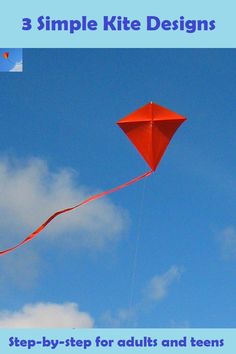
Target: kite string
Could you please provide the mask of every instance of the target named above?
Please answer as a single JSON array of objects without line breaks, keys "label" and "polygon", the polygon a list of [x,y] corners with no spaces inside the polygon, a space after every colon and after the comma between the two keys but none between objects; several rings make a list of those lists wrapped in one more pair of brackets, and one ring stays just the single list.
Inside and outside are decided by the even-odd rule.
[{"label": "kite string", "polygon": [[143,213],[144,204],[144,200],[146,189],[146,180],[145,180],[143,185],[139,206],[138,215],[137,230],[135,240],[134,254],[132,270],[131,283],[130,297],[129,304],[129,312],[132,314],[134,307],[134,296],[135,284],[137,277],[138,258],[139,256],[139,247],[141,236],[141,220]]},{"label": "kite string", "polygon": [[72,207],[67,208],[60,210],[57,211],[49,217],[49,218],[17,245],[7,249],[0,251],[0,256],[4,255],[14,250],[35,238],[53,219],[62,214],[65,213],[69,212],[78,208],[82,206],[83,205],[87,204],[104,196],[110,194],[128,186],[152,174],[152,170],[149,171],[133,179],[118,186],[103,192],[101,192],[92,196],[91,196],[78,204]]},{"label": "kite string", "polygon": [[[143,185],[141,198],[140,199],[138,214],[137,230],[135,240],[134,256],[133,260],[133,264],[131,280],[131,286],[129,304],[129,312],[132,314],[133,311],[135,306],[134,299],[135,281],[136,283],[137,275],[138,260],[139,252],[139,247],[141,235],[141,224],[142,226],[141,220],[143,212],[144,203],[144,199],[146,190],[146,180],[145,180]],[[152,150],[153,136],[153,131],[154,130],[150,129],[149,143],[148,150],[148,154],[149,156]],[[151,121],[150,123],[152,126],[153,122],[153,111],[151,111]]]}]

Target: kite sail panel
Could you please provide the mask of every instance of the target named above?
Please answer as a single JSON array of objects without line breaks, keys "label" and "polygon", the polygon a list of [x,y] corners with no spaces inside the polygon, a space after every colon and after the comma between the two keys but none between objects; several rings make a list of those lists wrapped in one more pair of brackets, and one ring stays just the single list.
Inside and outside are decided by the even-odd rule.
[{"label": "kite sail panel", "polygon": [[[75,206],[63,209],[55,212],[43,223],[34,231],[18,244],[2,251],[0,251],[0,256],[9,253],[32,240],[34,238],[45,229],[48,224],[59,215],[69,212],[104,196],[110,194],[139,181],[151,175],[156,169],[171,139],[178,128],[186,119],[182,116],[166,108],[151,102],[125,117],[117,122],[118,126],[122,129],[150,167],[151,170],[131,180],[116,187],[89,197]],[[10,55],[7,52],[3,54]]]}]

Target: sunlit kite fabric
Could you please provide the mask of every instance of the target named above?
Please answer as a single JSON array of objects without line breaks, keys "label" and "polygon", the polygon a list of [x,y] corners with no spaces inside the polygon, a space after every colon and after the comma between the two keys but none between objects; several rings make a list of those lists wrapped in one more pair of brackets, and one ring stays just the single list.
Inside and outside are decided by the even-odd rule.
[{"label": "sunlit kite fabric", "polygon": [[43,231],[50,222],[58,216],[76,209],[95,200],[124,188],[149,176],[155,171],[170,141],[178,127],[187,119],[182,116],[168,109],[154,103],[150,102],[117,122],[118,126],[121,128],[137,149],[149,166],[151,170],[127,182],[108,190],[89,197],[75,206],[59,210],[54,213],[34,231],[18,244],[0,252],[0,256],[8,253],[14,250],[35,238],[39,233]]}]

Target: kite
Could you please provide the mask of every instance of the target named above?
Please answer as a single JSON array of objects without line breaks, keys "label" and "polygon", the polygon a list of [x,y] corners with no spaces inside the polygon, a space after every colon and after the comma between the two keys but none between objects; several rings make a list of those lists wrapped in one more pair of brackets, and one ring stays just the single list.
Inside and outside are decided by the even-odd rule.
[{"label": "kite", "polygon": [[9,52],[4,52],[3,54],[3,58],[6,59],[10,58],[9,57]]},{"label": "kite", "polygon": [[179,127],[186,119],[185,117],[166,108],[157,104],[150,102],[117,122],[117,124],[123,131],[138,151],[149,166],[150,170],[139,176],[114,188],[99,193],[88,198],[74,206],[57,211],[53,214],[42,224],[22,241],[17,245],[2,251],[0,251],[0,256],[8,253],[14,250],[35,238],[53,219],[60,215],[71,211],[100,198],[124,188],[149,176],[155,171],[161,160],[174,134]]},{"label": "kite", "polygon": [[178,128],[186,119],[182,116],[166,108],[151,102],[144,106],[117,122],[118,125],[128,137],[150,167],[152,172],[155,171],[173,135]]},{"label": "kite", "polygon": [[2,54],[4,59],[5,59],[9,62],[13,64],[15,63],[9,58],[10,54],[9,52],[5,52]]}]

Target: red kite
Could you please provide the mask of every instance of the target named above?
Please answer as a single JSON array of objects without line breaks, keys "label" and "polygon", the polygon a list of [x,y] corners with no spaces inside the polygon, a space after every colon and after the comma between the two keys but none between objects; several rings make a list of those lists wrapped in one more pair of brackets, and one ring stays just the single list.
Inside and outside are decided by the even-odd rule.
[{"label": "red kite", "polygon": [[4,59],[5,59],[9,62],[13,64],[15,63],[9,58],[10,54],[9,52],[5,52],[2,54]]},{"label": "red kite", "polygon": [[38,235],[52,220],[61,214],[69,212],[92,201],[117,191],[134,183],[152,174],[156,169],[173,135],[178,128],[186,119],[182,116],[166,108],[151,102],[150,102],[117,122],[118,126],[121,128],[137,149],[146,162],[150,166],[151,170],[131,180],[116,187],[92,196],[72,207],[60,210],[51,215],[48,219],[22,241],[17,245],[2,251],[0,251],[0,256],[8,253],[28,242]]},{"label": "red kite", "polygon": [[178,128],[186,119],[182,116],[168,109],[151,102],[135,111],[117,122],[120,127],[128,137],[150,167],[152,171],[155,171],[173,135]]},{"label": "red kite", "polygon": [[8,59],[9,57],[9,52],[4,52],[3,55],[4,59]]}]

